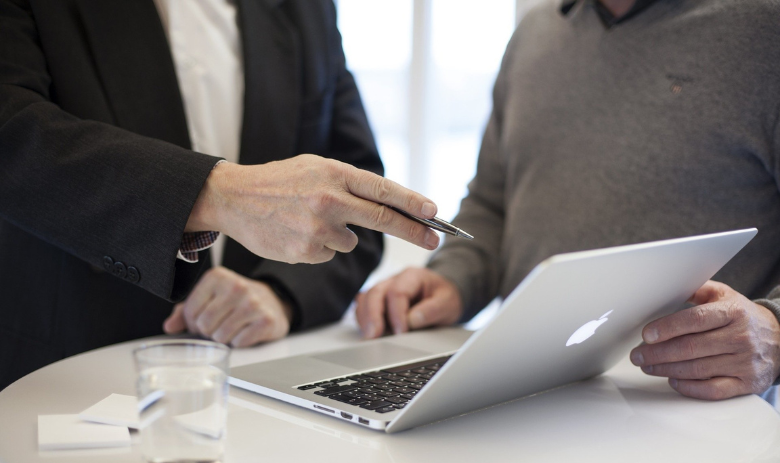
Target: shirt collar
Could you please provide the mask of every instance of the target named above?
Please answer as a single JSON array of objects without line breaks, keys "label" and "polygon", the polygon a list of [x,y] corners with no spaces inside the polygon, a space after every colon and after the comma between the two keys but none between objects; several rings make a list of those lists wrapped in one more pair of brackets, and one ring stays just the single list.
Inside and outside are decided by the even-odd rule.
[{"label": "shirt collar", "polygon": [[598,0],[561,0],[560,11],[562,15],[566,16],[578,2],[585,1],[590,1],[595,4],[595,8],[602,22],[606,28],[609,28],[627,20],[636,15],[658,0],[636,0],[631,9],[624,15],[617,18]]}]

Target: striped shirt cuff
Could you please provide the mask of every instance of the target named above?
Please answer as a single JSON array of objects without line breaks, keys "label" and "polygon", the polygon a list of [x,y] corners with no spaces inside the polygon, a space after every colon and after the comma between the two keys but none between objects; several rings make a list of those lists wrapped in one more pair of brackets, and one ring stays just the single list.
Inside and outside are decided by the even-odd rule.
[{"label": "striped shirt cuff", "polygon": [[203,232],[183,233],[181,244],[177,254],[177,258],[189,263],[198,263],[198,252],[210,248],[215,242],[220,233],[213,231],[207,231]]},{"label": "striped shirt cuff", "polygon": [[[196,263],[199,261],[198,252],[210,248],[214,244],[220,233],[213,231],[205,231],[201,232],[183,233],[182,240],[176,258],[189,263]],[[212,169],[221,164],[228,161],[221,159],[216,163]]]}]

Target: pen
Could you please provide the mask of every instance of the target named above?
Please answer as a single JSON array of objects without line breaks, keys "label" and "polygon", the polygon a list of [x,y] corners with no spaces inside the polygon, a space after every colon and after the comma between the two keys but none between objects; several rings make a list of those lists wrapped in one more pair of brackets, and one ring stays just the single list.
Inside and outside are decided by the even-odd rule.
[{"label": "pen", "polygon": [[430,219],[425,219],[414,216],[405,211],[399,209],[395,207],[387,206],[391,209],[408,218],[435,230],[451,235],[465,238],[471,240],[475,238],[472,235],[446,221],[443,220],[437,217]]}]

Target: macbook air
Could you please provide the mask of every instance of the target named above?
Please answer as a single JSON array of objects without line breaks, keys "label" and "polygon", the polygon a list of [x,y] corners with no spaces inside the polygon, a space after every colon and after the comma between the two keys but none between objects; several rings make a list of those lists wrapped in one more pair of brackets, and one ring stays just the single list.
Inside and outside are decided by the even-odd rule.
[{"label": "macbook air", "polygon": [[391,433],[455,416],[596,376],[611,368],[641,341],[641,328],[650,321],[683,308],[691,296],[757,234],[756,228],[729,232],[556,255],[538,264],[504,301],[494,318],[475,333],[456,328],[420,331],[363,342],[355,347],[284,358],[231,369],[230,384],[362,426]]}]

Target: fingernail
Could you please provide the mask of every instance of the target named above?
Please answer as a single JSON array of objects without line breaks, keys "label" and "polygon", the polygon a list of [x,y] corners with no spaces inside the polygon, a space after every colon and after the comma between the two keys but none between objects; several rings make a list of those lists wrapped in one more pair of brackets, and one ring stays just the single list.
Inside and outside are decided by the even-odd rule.
[{"label": "fingernail", "polygon": [[437,208],[436,208],[435,204],[434,204],[430,202],[425,202],[422,207],[421,212],[422,210],[422,215],[428,217],[433,216],[436,212]]},{"label": "fingernail", "polygon": [[649,365],[647,366],[642,366],[641,368],[644,373],[651,374],[653,370],[653,366]]},{"label": "fingernail", "polygon": [[425,321],[425,315],[420,311],[418,310],[413,312],[409,316],[409,324],[411,328],[418,328],[424,325]]},{"label": "fingernail", "polygon": [[650,343],[651,343],[655,342],[658,338],[659,337],[658,332],[656,328],[651,328],[645,332],[644,337],[645,342]]},{"label": "fingernail", "polygon": [[430,230],[426,232],[425,240],[425,244],[429,247],[431,248],[435,248],[437,247],[439,243],[439,239],[438,235],[434,232]]},{"label": "fingernail", "polygon": [[631,353],[631,360],[634,365],[640,366],[644,363],[644,359],[642,354],[639,352],[637,352],[636,351]]},{"label": "fingernail", "polygon": [[675,389],[677,388],[678,381],[675,379],[670,379],[669,382],[670,386]]}]

